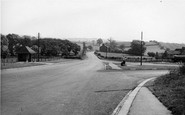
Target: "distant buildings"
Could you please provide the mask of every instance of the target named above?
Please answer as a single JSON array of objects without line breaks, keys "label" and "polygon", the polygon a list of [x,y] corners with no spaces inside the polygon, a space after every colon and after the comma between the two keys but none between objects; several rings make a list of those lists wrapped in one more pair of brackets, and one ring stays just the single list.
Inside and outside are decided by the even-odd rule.
[{"label": "distant buildings", "polygon": [[185,55],[185,47],[180,48],[182,49],[175,49],[175,51],[179,51],[180,53],[180,55]]},{"label": "distant buildings", "polygon": [[106,44],[102,44],[99,49],[100,52],[107,52],[108,51],[108,47],[106,46],[104,45]]},{"label": "distant buildings", "polygon": [[36,54],[36,52],[29,47],[27,46],[24,46],[20,47],[17,51],[18,61],[24,61],[27,62],[25,61],[30,62],[32,61],[32,55]]},{"label": "distant buildings", "polygon": [[171,50],[167,51],[168,58],[172,58],[176,55],[185,55],[185,47],[183,47],[180,49]]}]

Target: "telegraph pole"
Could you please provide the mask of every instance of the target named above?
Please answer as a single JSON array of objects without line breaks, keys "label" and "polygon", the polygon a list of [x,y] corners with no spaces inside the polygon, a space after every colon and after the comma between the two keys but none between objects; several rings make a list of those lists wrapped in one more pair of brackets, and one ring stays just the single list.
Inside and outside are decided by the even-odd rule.
[{"label": "telegraph pole", "polygon": [[40,59],[39,55],[40,51],[39,53],[40,41],[40,39],[39,41],[40,37],[40,33],[38,33],[38,61],[37,59],[38,63]]},{"label": "telegraph pole", "polygon": [[143,32],[141,32],[141,55],[140,64],[142,67],[142,53],[143,43],[142,45],[143,39]]},{"label": "telegraph pole", "polygon": [[106,60],[107,58],[107,45],[106,47]]}]

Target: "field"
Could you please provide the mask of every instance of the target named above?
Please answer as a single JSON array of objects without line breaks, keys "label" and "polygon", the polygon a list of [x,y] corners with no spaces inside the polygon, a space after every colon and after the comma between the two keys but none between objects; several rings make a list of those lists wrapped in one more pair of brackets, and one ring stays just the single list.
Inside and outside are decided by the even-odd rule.
[{"label": "field", "polygon": [[158,46],[147,46],[146,50],[144,55],[147,55],[148,52],[152,52],[156,53],[156,52],[160,53],[164,53],[165,51],[166,50],[162,49],[157,45]]},{"label": "field", "polygon": [[174,49],[185,47],[185,44],[181,44],[173,43],[166,43],[160,42],[161,46],[165,47],[163,48],[168,48],[172,50],[176,50]]},{"label": "field", "polygon": [[[165,49],[169,48],[171,50],[176,50],[174,49],[185,47],[185,44],[171,43],[158,42],[160,43],[158,44],[157,44],[154,42],[145,42],[145,45],[147,49],[146,50],[145,54],[146,56],[148,52],[152,52],[157,53],[155,52],[162,53],[166,50]],[[125,50],[128,50],[131,42],[118,42],[118,45],[124,44],[126,46]]]}]

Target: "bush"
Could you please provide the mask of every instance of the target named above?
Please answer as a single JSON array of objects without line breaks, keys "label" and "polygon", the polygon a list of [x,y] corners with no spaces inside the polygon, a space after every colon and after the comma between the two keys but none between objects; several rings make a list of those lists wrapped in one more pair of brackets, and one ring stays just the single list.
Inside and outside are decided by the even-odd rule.
[{"label": "bush", "polygon": [[149,57],[155,57],[155,53],[153,52],[149,52],[147,53]]},{"label": "bush", "polygon": [[179,69],[180,74],[185,75],[185,63],[183,63],[183,64]]}]

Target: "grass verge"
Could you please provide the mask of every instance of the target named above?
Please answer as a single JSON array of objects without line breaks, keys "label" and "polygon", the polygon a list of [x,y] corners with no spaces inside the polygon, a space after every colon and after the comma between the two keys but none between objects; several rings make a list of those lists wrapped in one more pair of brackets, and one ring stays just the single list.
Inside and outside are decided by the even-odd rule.
[{"label": "grass verge", "polygon": [[170,110],[171,110],[173,115],[185,115],[185,65],[182,65],[184,66],[177,68],[179,69],[172,70],[167,74],[157,78],[156,80],[151,83],[148,87],[159,100]]},{"label": "grass verge", "polygon": [[22,63],[6,63],[5,65],[1,65],[1,69],[5,69],[18,68],[27,67],[34,66],[45,65],[41,63],[28,63],[24,62]]},{"label": "grass verge", "polygon": [[121,66],[120,63],[113,63],[118,66],[124,70],[172,70],[176,68],[177,68],[177,66],[173,66],[165,65],[162,66],[157,64],[149,65],[144,65],[144,63],[141,67],[138,63],[138,65],[128,66],[130,65],[126,66]]}]

